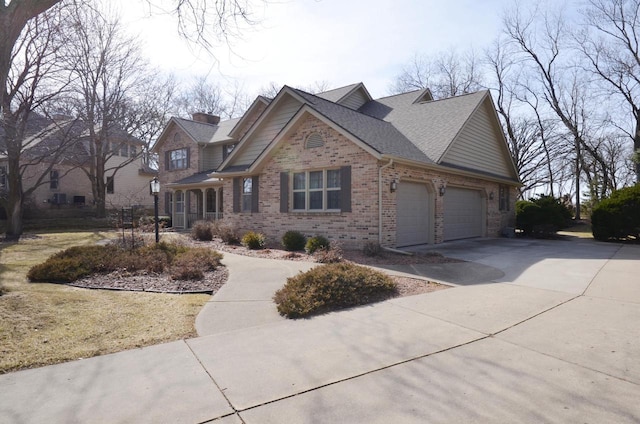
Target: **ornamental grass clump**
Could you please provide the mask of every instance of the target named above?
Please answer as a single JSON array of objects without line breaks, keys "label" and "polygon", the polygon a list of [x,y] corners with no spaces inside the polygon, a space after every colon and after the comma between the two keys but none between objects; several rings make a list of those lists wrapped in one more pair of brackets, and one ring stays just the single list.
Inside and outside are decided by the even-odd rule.
[{"label": "ornamental grass clump", "polygon": [[335,263],[322,265],[288,279],[284,287],[275,293],[274,298],[279,313],[289,318],[296,318],[370,303],[386,299],[397,294],[396,285],[392,279],[384,274],[369,268],[349,263]]}]

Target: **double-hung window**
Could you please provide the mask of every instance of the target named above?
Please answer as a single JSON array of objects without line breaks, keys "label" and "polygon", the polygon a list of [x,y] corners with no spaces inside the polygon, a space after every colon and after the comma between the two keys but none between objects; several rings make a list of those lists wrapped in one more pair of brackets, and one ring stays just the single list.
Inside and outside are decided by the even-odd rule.
[{"label": "double-hung window", "polygon": [[234,148],[235,148],[236,144],[227,144],[223,146],[223,160],[227,160],[225,159],[230,155]]},{"label": "double-hung window", "polygon": [[293,211],[339,211],[341,208],[341,174],[339,169],[324,170],[300,172],[293,174]]},{"label": "double-hung window", "polygon": [[253,181],[251,177],[247,178],[243,178],[242,183],[242,212],[252,212],[252,201],[253,185]]},{"label": "double-hung window", "polygon": [[170,151],[168,156],[169,162],[169,170],[182,169],[186,169],[188,166],[188,157],[187,148],[178,149]]},{"label": "double-hung window", "polygon": [[106,182],[106,193],[109,194],[114,194],[114,177],[112,176],[108,176]]},{"label": "double-hung window", "polygon": [[59,185],[59,172],[56,170],[51,170],[50,173],[49,185],[52,190],[58,189]]},{"label": "double-hung window", "polygon": [[5,166],[0,166],[0,190],[4,190],[7,189],[7,167]]}]

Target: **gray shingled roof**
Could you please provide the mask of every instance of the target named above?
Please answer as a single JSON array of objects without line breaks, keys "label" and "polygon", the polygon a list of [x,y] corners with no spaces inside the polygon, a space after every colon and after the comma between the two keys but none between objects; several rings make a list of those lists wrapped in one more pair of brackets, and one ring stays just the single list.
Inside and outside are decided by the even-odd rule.
[{"label": "gray shingled roof", "polygon": [[320,93],[316,94],[316,96],[321,98],[335,103],[341,99],[353,89],[361,83],[354,83],[356,84],[351,84],[347,86],[334,89],[330,90]]},{"label": "gray shingled roof", "polygon": [[428,163],[433,162],[425,153],[421,151],[404,135],[388,122],[356,111],[297,89],[292,89],[302,97],[309,106],[335,123],[380,153]]},{"label": "gray shingled roof", "polygon": [[199,143],[207,143],[215,134],[219,128],[217,125],[200,122],[182,118],[178,118],[174,117],[173,120],[195,141]]},{"label": "gray shingled roof", "polygon": [[487,95],[486,91],[478,92],[444,99],[413,104],[418,92],[412,92],[371,101],[361,107],[358,111],[390,123],[417,147],[435,162],[439,162],[446,150],[474,111]]}]

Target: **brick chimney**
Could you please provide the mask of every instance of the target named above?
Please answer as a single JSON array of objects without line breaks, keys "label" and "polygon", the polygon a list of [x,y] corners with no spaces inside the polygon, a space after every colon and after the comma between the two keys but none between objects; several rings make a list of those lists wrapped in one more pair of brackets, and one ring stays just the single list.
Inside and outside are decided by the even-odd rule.
[{"label": "brick chimney", "polygon": [[216,125],[220,122],[220,117],[212,114],[201,112],[196,112],[192,114],[192,119],[193,121],[206,123]]}]

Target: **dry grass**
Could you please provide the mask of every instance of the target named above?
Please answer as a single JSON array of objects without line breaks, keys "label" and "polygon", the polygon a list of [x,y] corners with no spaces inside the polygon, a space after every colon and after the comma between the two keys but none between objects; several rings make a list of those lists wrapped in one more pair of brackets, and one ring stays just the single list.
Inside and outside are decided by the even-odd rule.
[{"label": "dry grass", "polygon": [[589,239],[593,239],[591,224],[583,222],[557,232],[558,235],[573,237]]},{"label": "dry grass", "polygon": [[25,276],[30,267],[45,260],[51,254],[71,246],[89,244],[115,235],[107,232],[44,233],[36,238],[29,238],[16,243],[0,243],[0,280],[5,290],[4,295],[0,296],[0,373],[100,355],[195,336],[194,320],[197,314],[208,299],[209,295],[178,295],[106,291],[81,289],[53,284],[29,283]]}]

